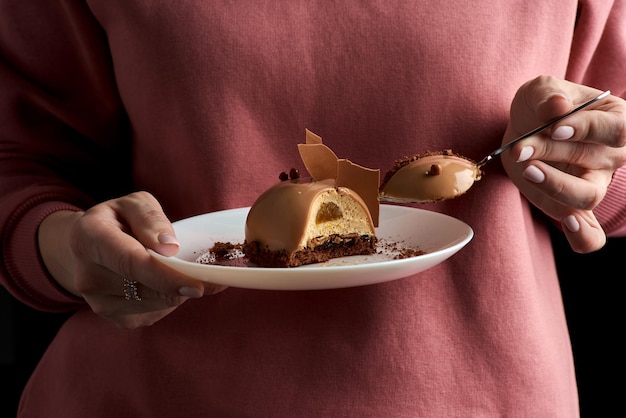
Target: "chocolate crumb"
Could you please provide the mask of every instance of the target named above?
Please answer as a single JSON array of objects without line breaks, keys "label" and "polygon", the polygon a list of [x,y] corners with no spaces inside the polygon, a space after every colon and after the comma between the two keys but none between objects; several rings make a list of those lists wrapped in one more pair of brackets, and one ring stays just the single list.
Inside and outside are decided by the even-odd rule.
[{"label": "chocolate crumb", "polygon": [[214,246],[210,250],[215,253],[215,255],[219,258],[226,257],[231,251],[235,249],[235,244],[228,242],[215,242]]},{"label": "chocolate crumb", "polygon": [[279,179],[280,181],[284,181],[288,180],[289,176],[286,172],[285,173],[284,171],[279,174]]},{"label": "chocolate crumb", "polygon": [[223,242],[217,242],[209,249],[204,251],[196,258],[196,262],[202,264],[225,265],[237,266],[241,265],[245,262],[243,250],[243,244],[239,243]]},{"label": "chocolate crumb", "polygon": [[398,260],[405,259],[415,257],[422,255],[427,254],[427,252],[415,246],[408,246],[404,243],[400,242],[388,241],[384,239],[379,239],[377,243],[377,253],[381,254],[385,254],[391,258],[389,259]]},{"label": "chocolate crumb", "polygon": [[441,165],[437,164],[432,164],[429,171],[426,172],[426,175],[431,176],[441,175],[442,169]]},{"label": "chocolate crumb", "polygon": [[298,170],[295,168],[291,168],[289,175],[289,178],[293,180],[299,179],[300,178],[300,174]]}]

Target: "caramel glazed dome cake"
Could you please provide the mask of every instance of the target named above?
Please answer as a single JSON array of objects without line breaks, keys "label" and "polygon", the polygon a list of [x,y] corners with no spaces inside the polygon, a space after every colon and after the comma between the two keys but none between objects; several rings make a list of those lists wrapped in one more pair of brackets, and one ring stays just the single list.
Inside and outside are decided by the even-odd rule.
[{"label": "caramel glazed dome cake", "polygon": [[246,219],[243,251],[250,262],[263,267],[295,267],[307,264],[324,262],[336,257],[373,254],[376,250],[375,228],[378,224],[379,211],[378,190],[380,172],[357,165],[345,159],[338,159],[334,152],[322,143],[321,137],[306,129],[306,144],[297,144],[300,155],[310,177],[300,177],[296,169],[292,169],[289,175],[281,172],[280,181],[260,195],[252,206]]}]

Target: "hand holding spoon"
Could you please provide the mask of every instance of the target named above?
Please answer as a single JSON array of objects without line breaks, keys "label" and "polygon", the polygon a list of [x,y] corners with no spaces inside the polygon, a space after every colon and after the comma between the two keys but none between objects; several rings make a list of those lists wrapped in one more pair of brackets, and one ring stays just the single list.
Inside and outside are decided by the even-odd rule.
[{"label": "hand holding spoon", "polygon": [[606,91],[551,121],[534,129],[499,148],[477,163],[465,157],[453,153],[449,150],[437,153],[428,153],[397,162],[395,166],[387,172],[380,188],[379,195],[379,200],[401,203],[418,203],[433,202],[453,198],[465,193],[482,175],[482,167],[488,162],[515,144],[529,137],[539,133],[558,122],[583,109],[595,102],[608,96],[611,91]]},{"label": "hand holding spoon", "polygon": [[476,164],[479,168],[483,166],[492,159],[522,140],[539,133],[558,122],[598,101],[610,95],[610,91],[608,90],[576,107],[570,111],[543,125],[538,127],[506,144],[493,152],[484,158]]}]

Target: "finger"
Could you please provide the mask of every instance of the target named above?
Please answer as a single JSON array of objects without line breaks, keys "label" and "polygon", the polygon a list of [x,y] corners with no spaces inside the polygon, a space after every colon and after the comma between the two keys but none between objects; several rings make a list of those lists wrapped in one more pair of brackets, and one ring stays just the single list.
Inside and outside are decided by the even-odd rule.
[{"label": "finger", "polygon": [[[178,252],[179,244],[171,223],[164,213],[161,206],[153,196],[146,192],[136,192],[119,201],[120,210],[127,215],[132,233],[144,245],[164,255],[173,256]],[[194,281],[193,286],[184,286],[178,289],[179,295],[195,298],[205,295],[212,295],[222,291],[228,287],[198,281]],[[169,274],[182,276],[181,274],[172,270]],[[150,261],[154,261],[152,257]]]},{"label": "finger", "polygon": [[[181,295],[177,292],[161,292],[152,287],[130,277],[117,274],[105,267],[95,264],[91,264],[86,268],[80,268],[75,272],[80,283],[77,287],[94,312],[107,317],[131,312],[134,313],[155,311],[177,307],[186,301],[189,297]],[[129,304],[129,302],[141,302],[141,305]]]},{"label": "finger", "polygon": [[561,220],[562,229],[573,251],[584,254],[599,250],[606,244],[606,236],[603,230],[592,211],[573,211]]},{"label": "finger", "polygon": [[600,144],[615,148],[626,146],[626,119],[624,116],[626,110],[620,102],[607,102],[596,107],[576,113],[553,126],[547,133],[552,139],[573,141],[578,142],[586,142]]},{"label": "finger", "polygon": [[[517,117],[512,121],[518,135],[529,128],[528,123],[547,122],[566,113],[574,107],[600,94],[601,90],[582,86],[568,81],[546,76],[541,76],[526,83],[518,92],[512,106],[512,113]],[[545,133],[556,139],[567,139],[578,141],[586,141],[600,143],[614,147],[620,147],[626,145],[626,102],[618,97],[610,95],[600,101],[589,106],[583,111],[574,114],[556,124]],[[563,138],[559,138],[563,127],[574,128],[574,135]]]},{"label": "finger", "polygon": [[523,177],[535,184],[541,184],[540,188],[546,193],[563,203],[577,208],[593,209],[605,195],[606,189],[611,181],[613,172],[623,165],[624,156],[621,150],[596,144],[529,139],[528,142],[512,152],[518,152],[517,169],[521,170]]},{"label": "finger", "polygon": [[[603,180],[589,180],[570,175],[548,164],[535,160],[525,166],[522,176],[528,180],[520,189],[530,202],[551,218],[561,222],[563,229],[572,249],[580,253],[586,253],[600,249],[606,243],[606,236],[591,210],[598,204],[603,197],[606,189],[598,186]],[[590,177],[597,172],[591,172]]]},{"label": "finger", "polygon": [[[522,172],[522,176],[530,183],[527,194],[543,194],[560,206],[586,210],[593,210],[604,197],[609,180],[603,176],[605,172],[593,171],[584,173],[582,177],[571,175],[541,161],[533,161],[526,165]],[[546,207],[542,208],[555,219],[559,219],[563,214],[559,212],[552,211]]]},{"label": "finger", "polygon": [[[183,303],[185,298],[168,299],[167,295],[163,295],[156,293],[151,289],[144,286],[138,282],[122,279],[122,287],[123,298],[117,297],[113,300],[108,300],[107,307],[108,311],[100,314],[111,320],[121,328],[132,329],[145,326],[149,326],[173,312],[179,305]],[[222,291],[228,287],[224,286],[210,285],[206,288],[210,289],[209,294],[214,294]],[[165,308],[162,307],[164,301],[168,301],[173,306]]]},{"label": "finger", "polygon": [[159,262],[147,252],[146,248],[130,234],[129,228],[124,218],[119,219],[120,214],[116,214],[113,205],[102,204],[94,207],[85,213],[74,232],[75,250],[79,259],[92,261],[85,267],[92,270],[84,272],[85,276],[84,282],[90,283],[89,274],[95,272],[97,265],[107,270],[110,277],[121,276],[131,278],[161,294],[171,296],[200,297],[205,293],[204,283],[176,271]]},{"label": "finger", "polygon": [[130,293],[122,278],[118,276],[116,281],[109,278],[102,280],[90,280],[94,283],[111,283],[115,286],[110,286],[106,289],[97,289],[93,291],[87,291],[82,295],[94,313],[114,323],[121,328],[134,328],[151,325],[155,322],[172,312],[177,306],[170,307],[164,306],[162,302],[157,298],[153,298],[151,293],[138,284],[136,289]]},{"label": "finger", "polygon": [[[513,163],[509,169],[509,174],[523,193],[527,197],[548,215],[555,219],[559,219],[565,215],[564,210],[568,207],[591,210],[599,203],[606,193],[606,189],[611,179],[612,170],[591,170],[569,163],[577,158],[571,155],[583,144],[565,143],[555,143],[555,141],[545,141],[537,144],[538,150],[529,145],[524,146],[520,152],[517,163]],[[546,158],[560,161],[559,163],[553,162],[549,163],[534,158]],[[602,158],[600,153],[593,153],[590,158]],[[553,151],[552,146],[560,149]]]},{"label": "finger", "polygon": [[179,244],[170,221],[165,215],[161,206],[154,196],[146,192],[135,192],[123,198],[113,201],[113,207],[127,222],[133,236],[146,247],[166,256],[171,256],[176,254],[179,249]]},{"label": "finger", "polygon": [[[573,250],[580,253],[588,253],[602,248],[607,240],[604,232],[591,210],[576,209],[576,205],[580,205],[575,196],[571,196],[572,192],[562,193],[550,192],[550,185],[546,193],[544,182],[549,178],[560,176],[573,178],[544,163],[542,167],[545,171],[554,170],[550,176],[545,176],[540,185],[521,187],[522,192],[531,203],[551,218],[561,222],[565,235]],[[582,191],[581,201],[587,198],[586,192]],[[582,184],[592,183],[577,179]],[[552,186],[555,191],[559,187]],[[523,176],[529,176],[526,172]]]},{"label": "finger", "polygon": [[547,215],[561,223],[563,231],[573,251],[580,253],[589,253],[600,249],[606,244],[606,236],[602,228],[591,210],[587,210],[573,209],[562,205],[542,193],[524,192],[524,194],[531,203]]},{"label": "finger", "polygon": [[575,173],[574,167],[579,167],[578,171],[603,170],[608,170],[613,171],[623,165],[626,160],[626,154],[623,149],[609,147],[597,143],[553,140],[536,136],[532,136],[523,141],[522,143],[516,144],[510,150],[513,157],[517,156],[516,160],[518,163],[530,160],[539,160],[548,161],[554,163],[565,163],[569,168],[568,172]]}]

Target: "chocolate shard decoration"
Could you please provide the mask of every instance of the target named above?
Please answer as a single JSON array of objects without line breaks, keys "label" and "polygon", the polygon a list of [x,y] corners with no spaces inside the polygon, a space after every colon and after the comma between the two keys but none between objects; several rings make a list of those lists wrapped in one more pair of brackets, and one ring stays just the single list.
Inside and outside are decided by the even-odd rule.
[{"label": "chocolate shard decoration", "polygon": [[365,201],[371,214],[375,226],[377,227],[379,222],[379,194],[380,170],[367,168],[345,159],[339,159],[331,149],[322,143],[322,138],[306,128],[306,144],[298,144],[298,149],[302,160],[310,176],[317,181],[328,179],[335,179],[335,187],[346,187],[354,191]]}]

